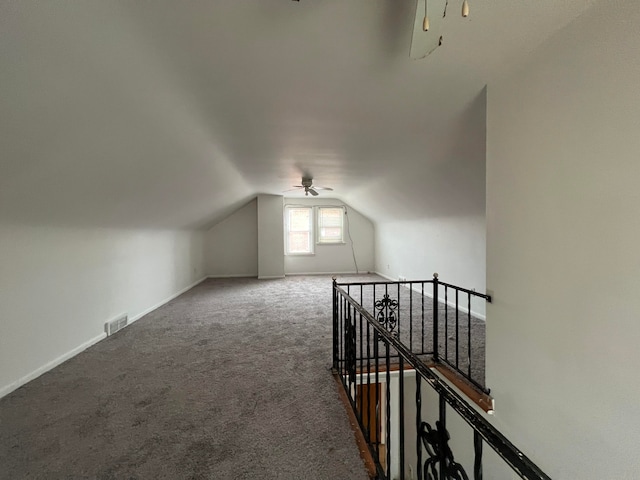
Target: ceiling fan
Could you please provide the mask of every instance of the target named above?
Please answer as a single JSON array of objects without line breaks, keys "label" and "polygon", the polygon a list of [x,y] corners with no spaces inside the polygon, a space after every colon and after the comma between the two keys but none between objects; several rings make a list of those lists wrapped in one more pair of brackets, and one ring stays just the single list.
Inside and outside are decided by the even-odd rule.
[{"label": "ceiling fan", "polygon": [[305,193],[305,197],[309,195],[309,193],[313,196],[319,196],[318,190],[334,191],[333,189],[328,187],[319,187],[313,185],[313,179],[309,177],[302,177],[302,185],[295,185],[293,189],[287,190],[285,192],[291,191],[299,189],[304,189]]}]

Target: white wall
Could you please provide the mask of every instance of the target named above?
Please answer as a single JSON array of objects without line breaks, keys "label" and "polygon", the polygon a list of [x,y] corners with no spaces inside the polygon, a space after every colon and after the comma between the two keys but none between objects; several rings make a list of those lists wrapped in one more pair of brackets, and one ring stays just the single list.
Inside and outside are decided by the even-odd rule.
[{"label": "white wall", "polygon": [[640,423],[638,367],[640,363],[640,221],[640,89],[640,28],[640,9],[637,2],[600,2],[538,49],[513,76],[489,86],[487,141],[487,287],[494,291],[494,302],[487,310],[487,383],[496,399],[496,424],[554,479],[637,478],[640,467]]},{"label": "white wall", "polygon": [[258,237],[257,200],[255,199],[250,202],[213,227],[206,233],[205,242],[205,266],[207,275],[216,277],[235,276],[258,276]]},{"label": "white wall", "polygon": [[[461,116],[460,121],[447,130],[447,135],[440,139],[441,156],[435,166],[425,160],[424,165],[416,165],[399,179],[392,180],[393,184],[386,193],[391,201],[400,194],[405,204],[396,206],[397,214],[395,219],[384,219],[376,223],[376,271],[385,276],[396,279],[401,276],[411,279],[431,279],[434,272],[438,272],[442,281],[483,292],[485,288],[486,227],[485,215],[486,93],[484,89]],[[482,314],[483,305],[479,305],[478,308]]]},{"label": "white wall", "polygon": [[284,268],[284,232],[283,209],[283,197],[276,195],[258,195],[257,199],[258,231],[258,278],[264,278],[264,279],[284,277],[285,273]]},{"label": "white wall", "polygon": [[185,231],[145,231],[86,228],[62,228],[0,225],[0,397],[104,336],[104,323],[123,313],[135,319],[192,285],[204,276],[203,259],[203,234]]},{"label": "white wall", "polygon": [[467,217],[434,218],[417,221],[406,221],[386,223],[379,227],[380,232],[376,237],[377,271],[392,278],[402,276],[411,279],[431,279],[434,272],[439,273],[441,280],[471,289],[475,288],[479,291],[485,291],[485,258],[486,254],[485,233],[485,219],[481,216]]},{"label": "white wall", "polygon": [[314,244],[315,255],[285,255],[285,274],[316,273],[355,273],[357,264],[357,271],[361,273],[369,272],[374,270],[374,227],[371,221],[360,213],[338,199],[324,198],[285,198],[285,205],[318,206],[345,206],[347,213],[344,222],[345,231],[344,236],[345,243],[328,245]]}]

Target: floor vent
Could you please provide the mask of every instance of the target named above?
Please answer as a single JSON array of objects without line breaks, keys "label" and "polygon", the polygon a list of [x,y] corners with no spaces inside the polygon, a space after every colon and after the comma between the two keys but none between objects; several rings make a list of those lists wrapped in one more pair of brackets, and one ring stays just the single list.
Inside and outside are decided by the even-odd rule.
[{"label": "floor vent", "polygon": [[108,337],[109,336],[123,329],[128,323],[128,316],[125,314],[111,321],[105,323],[105,331]]}]

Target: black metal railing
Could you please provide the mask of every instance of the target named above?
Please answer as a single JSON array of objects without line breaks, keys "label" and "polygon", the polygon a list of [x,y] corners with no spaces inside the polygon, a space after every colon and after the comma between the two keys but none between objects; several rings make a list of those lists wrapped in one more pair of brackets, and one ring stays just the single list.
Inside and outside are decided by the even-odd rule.
[{"label": "black metal railing", "polygon": [[[403,318],[398,314],[402,300],[397,288],[393,297],[388,286],[398,282],[388,283],[380,288],[381,309],[389,309],[395,317],[373,315],[362,305],[363,299],[373,306],[379,300],[366,298],[365,287],[373,283],[342,285],[333,280],[333,367],[345,390],[376,466],[377,479],[383,480],[416,478],[420,480],[466,480],[470,478],[467,471],[472,472],[474,480],[483,479],[483,443],[488,444],[496,453],[492,467],[516,472],[521,478],[544,480],[549,478],[460,395],[425,363],[424,354],[438,355],[439,348],[422,347],[422,341],[406,344],[402,339],[412,337],[410,330],[414,326],[422,334],[428,325],[424,316],[417,318],[413,326],[410,316],[403,326]],[[456,460],[449,442],[448,416],[451,412],[461,419],[470,427],[472,438],[466,451],[462,452],[467,464],[465,469],[464,462]],[[464,290],[438,282],[435,276],[434,299],[437,299],[437,288],[444,285],[448,288]],[[462,422],[454,422],[455,434],[462,435],[460,430]],[[439,329],[435,326],[433,339],[438,339]],[[432,282],[410,282],[423,285]],[[425,296],[417,302],[422,305]],[[354,292],[360,301],[353,298]]]},{"label": "black metal railing", "polygon": [[484,311],[484,302],[491,302],[491,296],[439,281],[435,273],[432,280],[414,281],[337,283],[364,308],[390,333],[400,340],[413,353],[423,357],[429,357],[436,362],[445,364],[486,394],[490,393],[484,384],[485,368],[485,323],[474,311]]}]

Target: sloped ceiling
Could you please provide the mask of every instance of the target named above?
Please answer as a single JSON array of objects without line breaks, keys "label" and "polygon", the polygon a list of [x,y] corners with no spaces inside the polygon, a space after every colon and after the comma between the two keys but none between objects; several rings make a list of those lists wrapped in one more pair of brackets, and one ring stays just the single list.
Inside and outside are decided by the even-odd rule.
[{"label": "sloped ceiling", "polygon": [[471,1],[472,16],[463,20],[457,0],[451,0],[443,44],[431,56],[419,61],[409,59],[416,0],[317,0],[85,1],[79,2],[22,0],[0,2],[0,221],[38,224],[178,228],[210,225],[258,193],[281,194],[308,172],[319,185],[333,186],[335,195],[377,220],[421,215],[425,208],[435,215],[457,214],[454,201],[445,208],[439,189],[464,191],[465,179],[485,170],[456,166],[456,158],[471,157],[482,163],[484,153],[473,155],[484,135],[484,86],[496,76],[513,67],[535,47],[590,6],[594,0],[511,0]]}]

